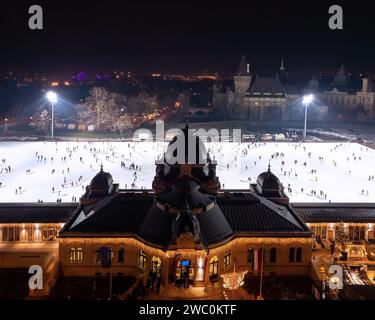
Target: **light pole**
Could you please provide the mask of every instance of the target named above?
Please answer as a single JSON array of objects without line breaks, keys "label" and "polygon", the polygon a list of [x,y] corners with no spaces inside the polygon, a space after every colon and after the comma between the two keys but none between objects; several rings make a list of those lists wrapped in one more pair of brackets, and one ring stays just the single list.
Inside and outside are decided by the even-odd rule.
[{"label": "light pole", "polygon": [[8,126],[8,118],[5,118],[4,125],[4,132],[7,132]]},{"label": "light pole", "polygon": [[305,111],[304,128],[304,134],[303,136],[305,140],[307,136],[307,109],[309,104],[313,101],[314,97],[312,94],[307,95],[303,96],[303,103],[305,106]]},{"label": "light pole", "polygon": [[54,106],[57,102],[58,101],[56,92],[50,91],[46,94],[47,99],[51,104],[51,140],[53,140],[54,136]]}]

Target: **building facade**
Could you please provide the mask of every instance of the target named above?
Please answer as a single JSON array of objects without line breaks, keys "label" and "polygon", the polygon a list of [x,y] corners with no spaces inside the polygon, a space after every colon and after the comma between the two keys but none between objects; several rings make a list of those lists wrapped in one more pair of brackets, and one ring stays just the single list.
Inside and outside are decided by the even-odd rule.
[{"label": "building facade", "polygon": [[239,66],[233,78],[234,86],[234,90],[227,88],[224,90],[217,83],[213,89],[213,106],[219,107],[225,106],[229,118],[235,120],[267,120],[284,118],[286,110],[288,105],[293,103],[298,97],[292,91],[288,91],[282,82],[286,77],[286,72],[283,60],[280,69],[277,74],[270,76],[260,77],[251,74],[250,65],[246,61],[245,56],[242,56]]},{"label": "building facade", "polygon": [[310,111],[310,118],[317,120],[324,120],[334,113],[339,115],[356,114],[358,120],[375,120],[375,86],[372,77],[363,77],[361,88],[352,85],[343,65],[339,70],[328,88],[322,88],[316,78],[312,78],[303,89],[298,89],[288,84],[288,76],[283,59],[279,71],[273,75],[263,76],[253,75],[244,55],[242,56],[239,66],[233,77],[233,90],[229,87],[223,88],[220,83],[215,83],[213,87],[213,106],[225,110],[227,119],[238,120],[296,120],[304,118],[301,106],[302,96],[306,93],[314,93],[316,97],[314,101],[314,107]]}]

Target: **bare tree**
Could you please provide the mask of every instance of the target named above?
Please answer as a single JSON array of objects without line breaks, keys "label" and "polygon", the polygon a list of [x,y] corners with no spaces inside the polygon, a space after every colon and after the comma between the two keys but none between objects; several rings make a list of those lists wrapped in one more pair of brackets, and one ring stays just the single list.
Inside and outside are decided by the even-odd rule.
[{"label": "bare tree", "polygon": [[35,126],[38,131],[42,131],[46,136],[50,133],[51,121],[50,113],[48,109],[41,107],[40,107],[33,116],[34,122],[35,122]]},{"label": "bare tree", "polygon": [[117,93],[110,92],[104,88],[100,87],[94,87],[89,90],[89,95],[83,102],[78,105],[77,116],[78,120],[87,124],[96,124],[96,130],[104,129],[105,130],[112,130],[113,124],[116,120],[117,116],[117,111],[119,107],[124,104],[126,97]]},{"label": "bare tree", "polygon": [[132,120],[131,122],[131,117],[127,114],[120,114],[115,120],[113,123],[113,127],[112,131],[121,134],[123,134],[124,131],[128,129],[133,127]]},{"label": "bare tree", "polygon": [[156,97],[150,96],[146,93],[141,93],[137,96],[128,98],[124,95],[115,92],[111,92],[101,87],[93,87],[89,92],[88,97],[81,103],[77,107],[77,117],[79,121],[88,124],[96,124],[96,130],[103,130],[122,133],[125,130],[133,126],[129,114],[135,114],[142,115],[154,112],[158,105]]},{"label": "bare tree", "polygon": [[127,103],[128,111],[128,112],[141,114],[154,112],[154,111],[159,105],[155,96],[151,96],[146,93],[142,92],[137,96],[129,98]]}]

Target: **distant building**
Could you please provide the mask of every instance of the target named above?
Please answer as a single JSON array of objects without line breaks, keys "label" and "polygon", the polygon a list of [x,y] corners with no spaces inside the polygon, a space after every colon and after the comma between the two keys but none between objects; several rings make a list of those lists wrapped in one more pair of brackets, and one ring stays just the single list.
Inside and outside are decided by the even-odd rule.
[{"label": "distant building", "polygon": [[258,120],[281,119],[286,118],[286,111],[287,107],[295,102],[300,97],[290,90],[285,86],[287,78],[287,74],[283,59],[279,71],[273,75],[263,76],[252,75],[250,71],[250,64],[247,63],[245,56],[242,56],[238,69],[233,78],[234,84],[234,91],[227,87],[224,92],[218,85],[214,86],[213,106],[224,106],[227,110],[228,118],[236,120]]},{"label": "distant building", "polygon": [[260,76],[251,74],[250,65],[246,61],[246,57],[242,56],[239,66],[233,77],[233,86],[223,87],[219,82],[215,82],[213,89],[213,107],[225,110],[226,119],[231,120],[300,120],[304,118],[300,102],[302,97],[306,93],[314,93],[316,97],[314,107],[310,109],[310,119],[321,120],[328,120],[329,116],[346,115],[349,119],[368,120],[375,120],[375,85],[372,78],[366,77],[362,79],[362,88],[355,87],[352,82],[343,65],[340,68],[328,88],[322,87],[315,76],[306,84],[305,89],[296,90],[289,82],[288,75],[283,58],[278,72],[272,75]]},{"label": "distant building", "polygon": [[325,91],[318,94],[320,100],[330,107],[334,107],[339,112],[356,115],[360,115],[362,120],[375,120],[375,87],[374,80],[370,77],[366,77],[362,79],[362,88],[360,89],[352,86],[348,75],[346,73],[343,64],[335,77],[331,85],[331,90]]}]

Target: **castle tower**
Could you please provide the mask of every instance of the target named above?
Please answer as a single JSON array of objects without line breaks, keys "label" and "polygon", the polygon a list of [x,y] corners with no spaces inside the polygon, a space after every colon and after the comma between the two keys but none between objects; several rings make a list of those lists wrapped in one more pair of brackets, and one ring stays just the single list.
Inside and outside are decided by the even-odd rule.
[{"label": "castle tower", "polygon": [[285,72],[284,60],[282,57],[281,61],[280,72]]},{"label": "castle tower", "polygon": [[332,83],[332,86],[338,88],[347,86],[349,83],[349,78],[346,72],[344,65],[341,65],[341,66]]},{"label": "castle tower", "polygon": [[241,97],[243,97],[246,93],[250,86],[251,80],[252,78],[250,72],[250,66],[246,61],[246,57],[243,55],[236,73],[234,76],[235,90],[235,95]]},{"label": "castle tower", "polygon": [[279,70],[279,78],[282,83],[285,84],[287,81],[288,76],[287,71],[284,64],[284,58],[281,59],[281,64]]}]

